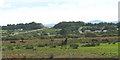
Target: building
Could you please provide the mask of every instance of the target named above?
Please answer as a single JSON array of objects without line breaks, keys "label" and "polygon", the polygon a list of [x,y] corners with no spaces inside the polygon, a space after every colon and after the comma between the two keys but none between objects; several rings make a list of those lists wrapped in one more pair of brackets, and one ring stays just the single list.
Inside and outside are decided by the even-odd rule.
[{"label": "building", "polygon": [[103,30],[103,32],[107,32],[109,30]]},{"label": "building", "polygon": [[101,32],[101,30],[96,30],[93,32]]}]

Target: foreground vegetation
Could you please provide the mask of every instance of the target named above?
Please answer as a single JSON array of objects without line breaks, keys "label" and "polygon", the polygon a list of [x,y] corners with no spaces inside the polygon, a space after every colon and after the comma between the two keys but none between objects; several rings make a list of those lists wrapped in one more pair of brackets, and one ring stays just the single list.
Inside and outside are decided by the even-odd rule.
[{"label": "foreground vegetation", "polygon": [[[22,40],[14,41],[3,41],[3,47],[2,45],[3,54],[3,58],[52,58],[50,57],[55,58],[118,58],[118,46],[119,42],[117,42],[118,37],[100,37],[98,38],[71,38],[67,39],[66,43],[65,42],[66,39],[49,39],[45,40],[47,39],[37,40],[26,40],[20,41]],[[101,41],[107,39],[109,40],[109,42],[105,41]],[[95,40],[96,39],[98,40]]]}]

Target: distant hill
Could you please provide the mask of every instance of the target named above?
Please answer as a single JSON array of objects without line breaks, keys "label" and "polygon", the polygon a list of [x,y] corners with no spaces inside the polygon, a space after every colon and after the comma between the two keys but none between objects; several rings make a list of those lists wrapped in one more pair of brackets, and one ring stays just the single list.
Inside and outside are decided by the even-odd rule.
[{"label": "distant hill", "polygon": [[110,21],[112,22],[108,22],[111,23],[118,23],[118,21]]},{"label": "distant hill", "polygon": [[[93,20],[86,23],[96,23],[105,22],[107,21],[99,20]],[[111,22],[106,22],[109,23],[118,23],[118,21],[109,21]]]},{"label": "distant hill", "polygon": [[46,27],[52,27],[56,24],[42,24]]},{"label": "distant hill", "polygon": [[88,22],[89,23],[97,23],[104,22],[106,21],[98,20],[93,20]]}]

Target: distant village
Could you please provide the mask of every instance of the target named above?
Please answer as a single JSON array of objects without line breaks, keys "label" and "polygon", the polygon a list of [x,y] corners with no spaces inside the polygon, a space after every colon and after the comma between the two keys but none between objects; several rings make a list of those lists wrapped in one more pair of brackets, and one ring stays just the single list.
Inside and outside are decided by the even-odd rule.
[{"label": "distant village", "polygon": [[[102,32],[107,32],[109,30],[105,30],[102,28],[101,30],[97,30],[93,31],[89,30],[82,31],[82,27],[81,27],[78,29],[79,33],[85,33],[89,32],[93,33]],[[120,30],[118,28],[115,30]]]}]

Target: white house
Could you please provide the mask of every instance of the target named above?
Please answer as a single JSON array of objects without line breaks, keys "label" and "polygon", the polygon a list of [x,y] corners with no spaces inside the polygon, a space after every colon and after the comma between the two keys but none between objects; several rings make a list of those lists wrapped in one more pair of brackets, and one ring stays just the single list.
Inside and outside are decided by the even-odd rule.
[{"label": "white house", "polygon": [[116,29],[119,30],[119,28]]},{"label": "white house", "polygon": [[103,32],[107,32],[109,30],[103,30]]},{"label": "white house", "polygon": [[101,32],[101,30],[96,30],[93,32]]},{"label": "white house", "polygon": [[23,29],[15,29],[15,31],[23,31]]}]

